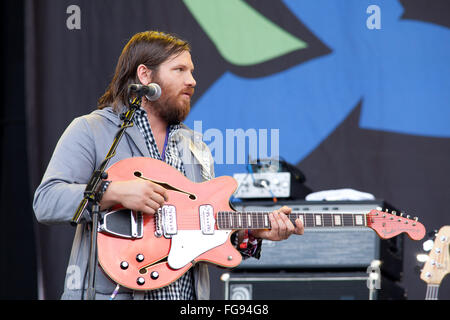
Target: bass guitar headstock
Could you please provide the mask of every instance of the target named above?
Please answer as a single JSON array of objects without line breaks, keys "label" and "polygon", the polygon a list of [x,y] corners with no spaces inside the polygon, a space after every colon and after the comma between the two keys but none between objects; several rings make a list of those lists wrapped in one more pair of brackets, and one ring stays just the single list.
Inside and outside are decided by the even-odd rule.
[{"label": "bass guitar headstock", "polygon": [[420,278],[428,284],[433,284],[437,285],[441,283],[442,279],[450,272],[450,256],[449,248],[450,238],[450,226],[443,226],[439,231],[435,238],[433,246],[430,252],[427,260],[421,272]]}]

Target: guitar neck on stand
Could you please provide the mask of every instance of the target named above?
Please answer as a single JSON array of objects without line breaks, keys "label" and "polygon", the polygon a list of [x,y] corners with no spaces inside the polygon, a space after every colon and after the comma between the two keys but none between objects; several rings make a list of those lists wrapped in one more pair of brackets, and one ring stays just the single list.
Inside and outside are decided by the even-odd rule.
[{"label": "guitar neck on stand", "polygon": [[450,226],[442,226],[434,240],[433,247],[430,251],[428,258],[421,273],[420,278],[427,283],[426,300],[438,300],[438,291],[443,278],[450,272],[450,255],[449,251],[450,235]]}]

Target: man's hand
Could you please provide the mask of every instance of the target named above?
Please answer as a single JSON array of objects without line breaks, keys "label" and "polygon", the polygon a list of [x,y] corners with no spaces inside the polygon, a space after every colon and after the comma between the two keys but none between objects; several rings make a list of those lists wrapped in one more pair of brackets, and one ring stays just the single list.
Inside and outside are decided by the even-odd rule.
[{"label": "man's hand", "polygon": [[304,228],[303,224],[300,219],[295,219],[295,225],[290,221],[287,215],[291,213],[292,209],[284,205],[283,207],[270,213],[269,217],[271,225],[271,230],[261,229],[253,230],[251,231],[254,237],[259,238],[275,241],[285,240],[292,234],[302,235],[304,232]]},{"label": "man's hand", "polygon": [[168,195],[166,189],[157,184],[139,178],[134,180],[122,181],[112,181],[103,196],[100,204],[102,208],[109,208],[117,204],[120,204],[126,208],[136,211],[140,211],[149,214],[154,214],[168,199]]}]

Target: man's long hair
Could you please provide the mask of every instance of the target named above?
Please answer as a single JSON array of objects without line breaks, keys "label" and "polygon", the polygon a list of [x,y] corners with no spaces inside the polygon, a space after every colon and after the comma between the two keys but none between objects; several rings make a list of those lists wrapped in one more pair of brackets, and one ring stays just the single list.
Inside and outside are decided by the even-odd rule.
[{"label": "man's long hair", "polygon": [[134,35],[125,46],[118,60],[114,76],[106,91],[98,101],[98,108],[101,109],[111,105],[116,112],[120,110],[123,105],[128,105],[128,85],[135,83],[140,83],[137,73],[137,69],[140,64],[144,65],[153,72],[157,72],[160,65],[170,57],[175,54],[179,54],[186,50],[190,52],[190,46],[187,41],[183,40],[172,34],[155,31],[145,31]]}]

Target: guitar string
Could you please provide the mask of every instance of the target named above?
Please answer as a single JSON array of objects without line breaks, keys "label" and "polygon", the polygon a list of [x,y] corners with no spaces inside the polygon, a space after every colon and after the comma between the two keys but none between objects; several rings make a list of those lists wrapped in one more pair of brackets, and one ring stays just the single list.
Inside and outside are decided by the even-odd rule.
[{"label": "guitar string", "polygon": [[[338,214],[334,213],[292,213],[288,215],[292,223],[298,218],[302,218],[302,219],[306,227],[324,227],[357,226],[367,226],[367,215],[365,214],[342,213]],[[266,217],[271,212],[244,212],[244,213],[220,211],[217,217],[218,224],[222,226],[228,226],[232,225],[238,227],[240,226],[245,227],[249,226],[248,223],[248,215],[252,215],[252,224],[256,223],[264,229]],[[185,217],[186,220],[182,224],[186,226],[196,227],[199,223],[199,219],[197,219],[193,222],[191,217]],[[356,216],[364,216],[360,223],[355,222]],[[340,216],[340,223],[336,223],[333,218],[335,215]],[[374,217],[372,223],[377,222],[374,220],[381,220],[384,218],[378,218]],[[238,223],[239,216],[244,223]],[[316,215],[320,216],[320,220],[316,220]],[[233,220],[229,224],[230,215]]]},{"label": "guitar string", "polygon": [[[288,215],[290,220],[293,224],[298,217],[302,219],[305,227],[328,227],[367,226],[367,215],[360,213],[355,214],[351,213],[292,213]],[[271,225],[268,216],[271,212],[239,212],[222,211],[218,212],[216,222],[221,229],[232,228],[247,228],[262,229],[267,228],[267,224]],[[185,228],[194,229],[198,229],[200,224],[199,216],[192,220],[192,216],[179,216],[177,219],[178,224]],[[337,215],[340,216],[340,224],[337,224],[332,217]],[[355,223],[356,216],[363,216],[361,223]],[[248,216],[251,216],[251,227],[248,223]],[[320,220],[317,220],[316,216],[320,216]],[[240,218],[241,223],[238,222]]]},{"label": "guitar string", "polygon": [[[366,227],[386,220],[386,217],[375,216],[373,215],[361,213],[322,213],[318,212],[314,213],[300,213],[294,212],[288,215],[290,221],[294,223],[297,218],[302,218],[305,227]],[[252,229],[262,229],[270,227],[270,221],[267,216],[272,212],[245,212],[223,211],[219,211],[216,216],[216,223],[219,229],[224,229],[228,228],[233,229],[241,229],[245,228]],[[194,217],[181,215],[177,217],[177,224],[187,229],[199,229],[200,225],[200,217]],[[356,216],[362,216],[363,218],[359,224],[355,222]],[[337,224],[333,217],[340,216],[340,224]],[[249,226],[248,221],[248,215],[252,216],[251,222],[252,226]],[[404,218],[400,222],[409,221],[413,222],[415,221]],[[316,216],[320,216],[320,220],[316,220]],[[371,222],[367,222],[368,218],[370,218]]]},{"label": "guitar string", "polygon": [[426,299],[427,300],[437,300],[438,296],[439,285],[429,284],[428,286],[427,284]]}]

